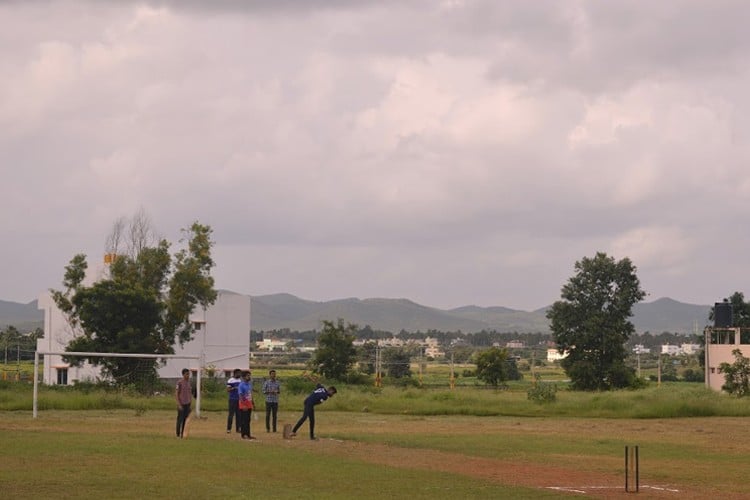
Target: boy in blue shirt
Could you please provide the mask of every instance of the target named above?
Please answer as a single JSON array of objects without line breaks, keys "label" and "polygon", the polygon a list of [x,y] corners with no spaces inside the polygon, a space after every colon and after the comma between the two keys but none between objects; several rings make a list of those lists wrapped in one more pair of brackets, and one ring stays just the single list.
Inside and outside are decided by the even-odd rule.
[{"label": "boy in blue shirt", "polygon": [[251,434],[250,424],[253,405],[252,393],[253,389],[252,383],[252,379],[250,370],[244,370],[242,373],[242,380],[238,387],[239,401],[239,409],[241,425],[241,435],[242,439],[255,439]]},{"label": "boy in blue shirt", "polygon": [[239,400],[238,388],[241,381],[241,376],[242,370],[238,369],[235,369],[232,376],[227,380],[226,387],[228,394],[228,412],[226,432],[231,433],[232,424],[234,419],[236,433],[240,432]]}]

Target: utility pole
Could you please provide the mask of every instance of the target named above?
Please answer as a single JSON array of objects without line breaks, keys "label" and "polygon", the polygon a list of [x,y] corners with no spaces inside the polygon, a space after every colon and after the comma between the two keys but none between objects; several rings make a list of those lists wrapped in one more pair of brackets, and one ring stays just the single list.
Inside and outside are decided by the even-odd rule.
[{"label": "utility pole", "polygon": [[454,354],[452,350],[451,355],[451,360],[450,365],[451,369],[450,382],[450,387],[452,391],[455,387],[454,365]]}]

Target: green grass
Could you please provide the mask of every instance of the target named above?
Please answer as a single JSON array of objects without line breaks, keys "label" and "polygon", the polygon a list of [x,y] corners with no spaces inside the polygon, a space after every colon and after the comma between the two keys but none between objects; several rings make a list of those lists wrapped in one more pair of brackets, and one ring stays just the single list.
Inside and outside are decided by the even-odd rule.
[{"label": "green grass", "polygon": [[[160,412],[139,417],[120,411],[113,413],[91,412],[49,412],[38,422],[32,422],[27,414],[4,414],[0,430],[4,459],[0,474],[0,488],[5,498],[36,498],[46,496],[61,498],[253,498],[269,497],[283,499],[313,498],[424,498],[445,497],[472,498],[557,498],[553,493],[532,488],[514,487],[457,475],[425,470],[384,466],[339,456],[322,455],[303,447],[266,446],[234,440],[201,437],[177,441],[168,431],[173,419],[173,412]],[[160,434],[147,431],[155,428],[166,430]],[[215,416],[220,426],[223,414]]]},{"label": "green grass", "polygon": [[[37,498],[44,495],[62,498],[256,498],[260,497],[289,498],[494,498],[523,499],[564,497],[562,492],[545,489],[546,477],[539,477],[539,487],[519,486],[512,475],[502,473],[508,463],[541,471],[570,471],[576,484],[598,484],[601,477],[620,487],[623,470],[623,446],[640,445],[642,485],[664,485],[681,490],[673,498],[739,498],[748,491],[744,473],[750,466],[750,442],[743,419],[731,417],[676,419],[619,419],[559,417],[384,415],[335,411],[320,412],[317,429],[324,440],[313,444],[307,440],[283,441],[279,435],[266,435],[253,423],[258,442],[248,443],[223,433],[224,412],[206,412],[204,418],[193,423],[189,440],[178,440],[173,437],[174,411],[158,410],[137,414],[130,410],[46,411],[34,420],[28,411],[0,412],[0,441],[3,445],[3,465],[0,469],[0,490],[6,498]],[[476,475],[461,469],[461,464],[485,460],[496,467],[496,473]],[[299,411],[282,408],[282,423],[296,420]]]},{"label": "green grass", "polygon": [[[702,383],[676,383],[652,384],[644,389],[603,392],[583,392],[560,390],[554,403],[539,404],[528,400],[526,390],[530,385],[514,385],[505,390],[495,390],[472,386],[450,388],[405,388],[338,385],[339,393],[326,404],[323,411],[332,410],[360,413],[411,415],[452,415],[552,417],[631,418],[643,419],[722,416],[750,416],[750,398],[738,398],[706,389]],[[152,410],[171,410],[174,405],[173,395],[169,392],[151,397],[143,397],[129,392],[87,388],[83,391],[70,387],[41,386],[39,390],[38,411],[60,410],[129,409],[141,412]],[[32,385],[27,383],[0,382],[0,410],[32,410]],[[223,411],[226,407],[226,396],[220,392],[204,394],[201,408],[206,411]],[[292,394],[282,389],[281,406],[287,408],[301,408],[305,394]],[[262,402],[262,396],[256,392],[256,399]]]}]

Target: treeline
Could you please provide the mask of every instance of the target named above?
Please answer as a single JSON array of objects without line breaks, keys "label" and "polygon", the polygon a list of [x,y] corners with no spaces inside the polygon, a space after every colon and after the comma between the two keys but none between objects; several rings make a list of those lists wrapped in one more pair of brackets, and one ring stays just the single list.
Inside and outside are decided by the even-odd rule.
[{"label": "treeline", "polygon": [[43,337],[43,330],[39,327],[33,332],[26,334],[22,334],[15,326],[8,326],[0,332],[0,347],[2,350],[0,353],[0,360],[6,364],[26,360],[33,360],[36,349],[36,345],[37,339]]}]

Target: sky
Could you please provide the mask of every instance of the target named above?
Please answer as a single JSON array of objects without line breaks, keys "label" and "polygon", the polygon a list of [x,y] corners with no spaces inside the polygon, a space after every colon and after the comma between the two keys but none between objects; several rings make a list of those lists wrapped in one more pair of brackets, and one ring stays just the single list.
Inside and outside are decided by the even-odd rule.
[{"label": "sky", "polygon": [[628,0],[539,2],[517,1],[306,0],[16,1],[0,0],[0,300],[28,303],[50,288],[61,289],[65,265],[79,252],[100,263],[115,220],[145,212],[160,235],[179,248],[180,230],[197,221],[213,228],[216,287],[254,296],[285,292],[316,302],[350,297],[406,298],[430,307],[501,306],[530,311],[553,303],[579,260],[599,253],[632,260],[649,302],[664,297],[695,304],[712,304],[736,291],[748,292],[750,279],[750,91],[750,3],[741,0],[632,2]]}]

